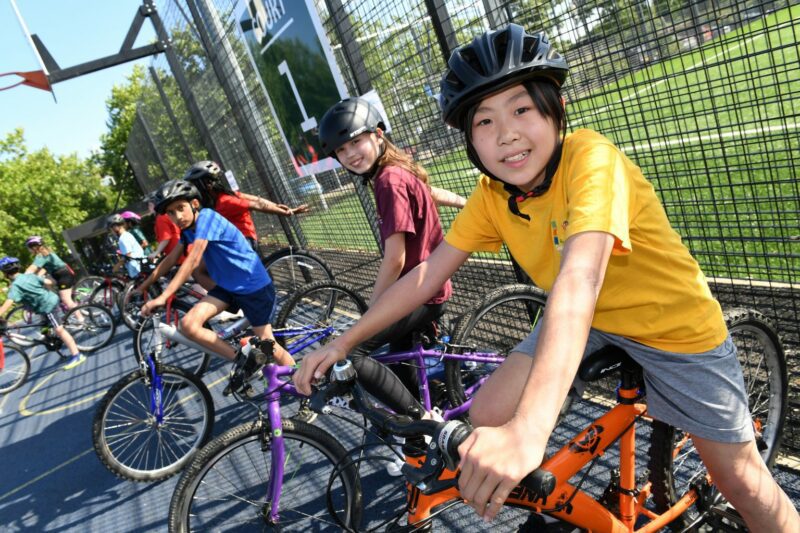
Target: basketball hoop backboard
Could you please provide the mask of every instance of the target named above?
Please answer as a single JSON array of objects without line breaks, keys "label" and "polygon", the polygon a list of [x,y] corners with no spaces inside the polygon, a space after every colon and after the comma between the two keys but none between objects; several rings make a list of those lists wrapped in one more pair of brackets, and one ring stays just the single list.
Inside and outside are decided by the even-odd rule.
[{"label": "basketball hoop backboard", "polygon": [[25,85],[48,91],[53,95],[54,101],[56,98],[49,79],[49,72],[44,60],[36,46],[32,36],[20,12],[15,0],[9,0],[11,4],[24,35],[30,45],[34,56],[39,66],[39,70],[27,71],[19,71],[0,74],[0,76],[16,75],[23,80],[4,88],[6,89],[20,85]]}]

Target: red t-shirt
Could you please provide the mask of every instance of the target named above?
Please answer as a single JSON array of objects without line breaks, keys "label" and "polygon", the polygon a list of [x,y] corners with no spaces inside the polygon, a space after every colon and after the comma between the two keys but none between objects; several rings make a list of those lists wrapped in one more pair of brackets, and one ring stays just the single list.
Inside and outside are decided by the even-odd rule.
[{"label": "red t-shirt", "polygon": [[[180,230],[170,219],[166,214],[156,215],[154,230],[156,237],[156,241],[159,243],[164,240],[170,240],[163,252],[166,256],[173,250],[180,240]],[[188,250],[188,248],[179,258],[177,264],[182,264]]]},{"label": "red t-shirt", "polygon": [[240,230],[245,237],[256,240],[257,238],[255,227],[249,208],[249,201],[241,197],[240,193],[236,191],[233,195],[224,193],[217,194],[214,210],[224,217]]},{"label": "red t-shirt", "polygon": [[[381,241],[385,244],[386,239],[397,232],[405,232],[405,263],[400,276],[405,274],[427,258],[443,239],[443,233],[437,209],[427,186],[413,174],[399,167],[389,166],[383,168],[374,179],[374,187]],[[451,283],[449,279],[428,303],[437,304],[448,300],[452,293]]]}]

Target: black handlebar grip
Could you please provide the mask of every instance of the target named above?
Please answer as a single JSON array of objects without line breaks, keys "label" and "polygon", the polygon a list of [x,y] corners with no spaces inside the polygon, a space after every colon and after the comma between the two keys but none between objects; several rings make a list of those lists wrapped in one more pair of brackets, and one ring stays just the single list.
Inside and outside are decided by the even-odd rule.
[{"label": "black handlebar grip", "polygon": [[554,490],[556,486],[556,477],[549,471],[541,469],[537,469],[521,480],[520,485],[521,485],[527,488],[534,494],[543,499],[550,495]]}]

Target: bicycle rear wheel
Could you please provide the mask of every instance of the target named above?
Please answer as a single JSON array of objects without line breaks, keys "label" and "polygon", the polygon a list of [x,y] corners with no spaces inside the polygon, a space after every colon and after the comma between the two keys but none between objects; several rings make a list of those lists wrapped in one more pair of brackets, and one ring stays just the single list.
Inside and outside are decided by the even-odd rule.
[{"label": "bicycle rear wheel", "polygon": [[115,333],[115,323],[110,311],[103,306],[95,304],[83,304],[73,308],[66,313],[63,320],[63,325],[72,336],[80,350],[87,353],[96,351],[108,344]]},{"label": "bicycle rear wheel", "polygon": [[[139,330],[144,320],[140,313],[141,309],[145,302],[144,296],[134,292],[138,284],[135,280],[128,282],[118,298],[118,313],[120,314],[122,321],[128,329],[135,332]],[[147,298],[152,299],[158,297],[158,292],[151,286],[147,292]]]},{"label": "bicycle rear wheel", "polygon": [[120,323],[121,315],[118,303],[122,290],[116,283],[103,281],[103,283],[95,287],[89,298],[85,303],[91,303],[102,306],[108,309],[114,320],[115,324]]},{"label": "bicycle rear wheel", "polygon": [[276,292],[276,299],[275,310],[279,309],[290,295],[300,287],[316,281],[332,281],[334,277],[330,268],[320,257],[306,250],[298,250],[290,247],[275,252],[263,259],[263,263],[273,281]]},{"label": "bicycle rear wheel", "polygon": [[[354,324],[367,311],[367,304],[353,288],[335,281],[319,281],[301,287],[286,301],[274,323],[276,340],[294,355],[298,350],[315,349]],[[306,347],[302,346],[312,339],[319,339]],[[329,328],[329,333],[324,331]]]},{"label": "bicycle rear wheel", "polygon": [[[307,531],[340,530],[339,525],[329,516],[323,491],[337,463],[346,456],[346,451],[331,435],[319,428],[298,421],[284,420],[281,433],[284,440],[283,476],[281,480],[273,479],[272,432],[260,422],[246,423],[231,429],[204,447],[179,480],[170,503],[169,532],[254,530]],[[342,522],[355,530],[359,525],[361,513],[361,493],[359,477],[355,467],[350,465],[335,476],[330,489],[333,510]],[[279,523],[273,524],[270,520],[269,486],[281,482]]]},{"label": "bicycle rear wheel", "polygon": [[17,389],[26,381],[30,371],[30,360],[23,348],[7,341],[3,341],[0,347],[3,351],[3,363],[0,367],[0,394],[5,394]]},{"label": "bicycle rear wheel", "polygon": [[[739,359],[742,369],[756,436],[757,445],[768,468],[773,466],[780,448],[787,407],[787,372],[784,352],[779,336],[767,318],[756,310],[734,309],[725,313],[729,332],[736,345]],[[653,496],[658,512],[664,512],[694,486],[705,487],[702,502],[674,521],[673,526],[686,527],[704,513],[712,525],[721,518],[713,511],[724,505],[724,501],[714,488],[707,486],[705,469],[688,433],[662,422],[654,421],[651,442],[649,467],[652,474]],[[718,522],[714,527],[736,530],[735,524]]]},{"label": "bicycle rear wheel", "polygon": [[[164,337],[161,333],[154,330],[154,322],[152,317],[147,317],[135,335],[134,344],[134,353],[138,361],[142,361],[146,355],[157,354],[158,360],[165,364],[181,368],[198,377],[202,376],[209,366],[210,358],[207,353]],[[161,321],[177,328],[183,316],[191,309],[191,304],[178,300],[173,300],[168,316],[166,309]]]},{"label": "bicycle rear wheel", "polygon": [[[546,294],[535,286],[520,284],[513,284],[494,289],[476,306],[465,314],[454,331],[451,341],[458,353],[482,352],[496,354],[505,358],[516,345],[529,335],[542,316],[546,302]],[[454,406],[460,405],[470,398],[487,377],[497,368],[498,364],[480,363],[467,361],[445,360],[445,379],[450,402]]]},{"label": "bicycle rear wheel", "polygon": [[199,378],[177,367],[163,366],[159,374],[164,386],[160,396],[164,419],[159,423],[152,406],[157,396],[151,376],[140,369],[129,374],[113,385],[100,402],[93,420],[93,445],[100,461],[112,472],[119,477],[135,481],[154,481],[168,478],[183,468],[206,442],[211,434],[214,421],[214,406],[208,389]]}]

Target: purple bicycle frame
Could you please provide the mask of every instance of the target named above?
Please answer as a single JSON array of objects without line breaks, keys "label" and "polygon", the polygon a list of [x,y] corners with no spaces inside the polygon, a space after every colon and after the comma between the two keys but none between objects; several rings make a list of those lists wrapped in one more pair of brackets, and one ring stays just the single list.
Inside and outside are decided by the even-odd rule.
[{"label": "purple bicycle frame", "polygon": [[[411,351],[393,352],[375,355],[374,359],[384,364],[391,364],[407,362],[411,361],[416,367],[422,395],[423,406],[427,412],[432,408],[429,383],[426,371],[425,359],[436,359],[440,361],[453,360],[480,363],[496,364],[498,365],[504,361],[504,357],[500,356],[495,353],[472,352],[467,354],[459,354],[449,353],[434,349],[426,349],[420,345]],[[445,420],[450,420],[465,414],[471,406],[472,394],[479,388],[486,378],[484,377],[465,391],[469,396],[466,402],[452,409],[445,409],[442,415]]]}]

